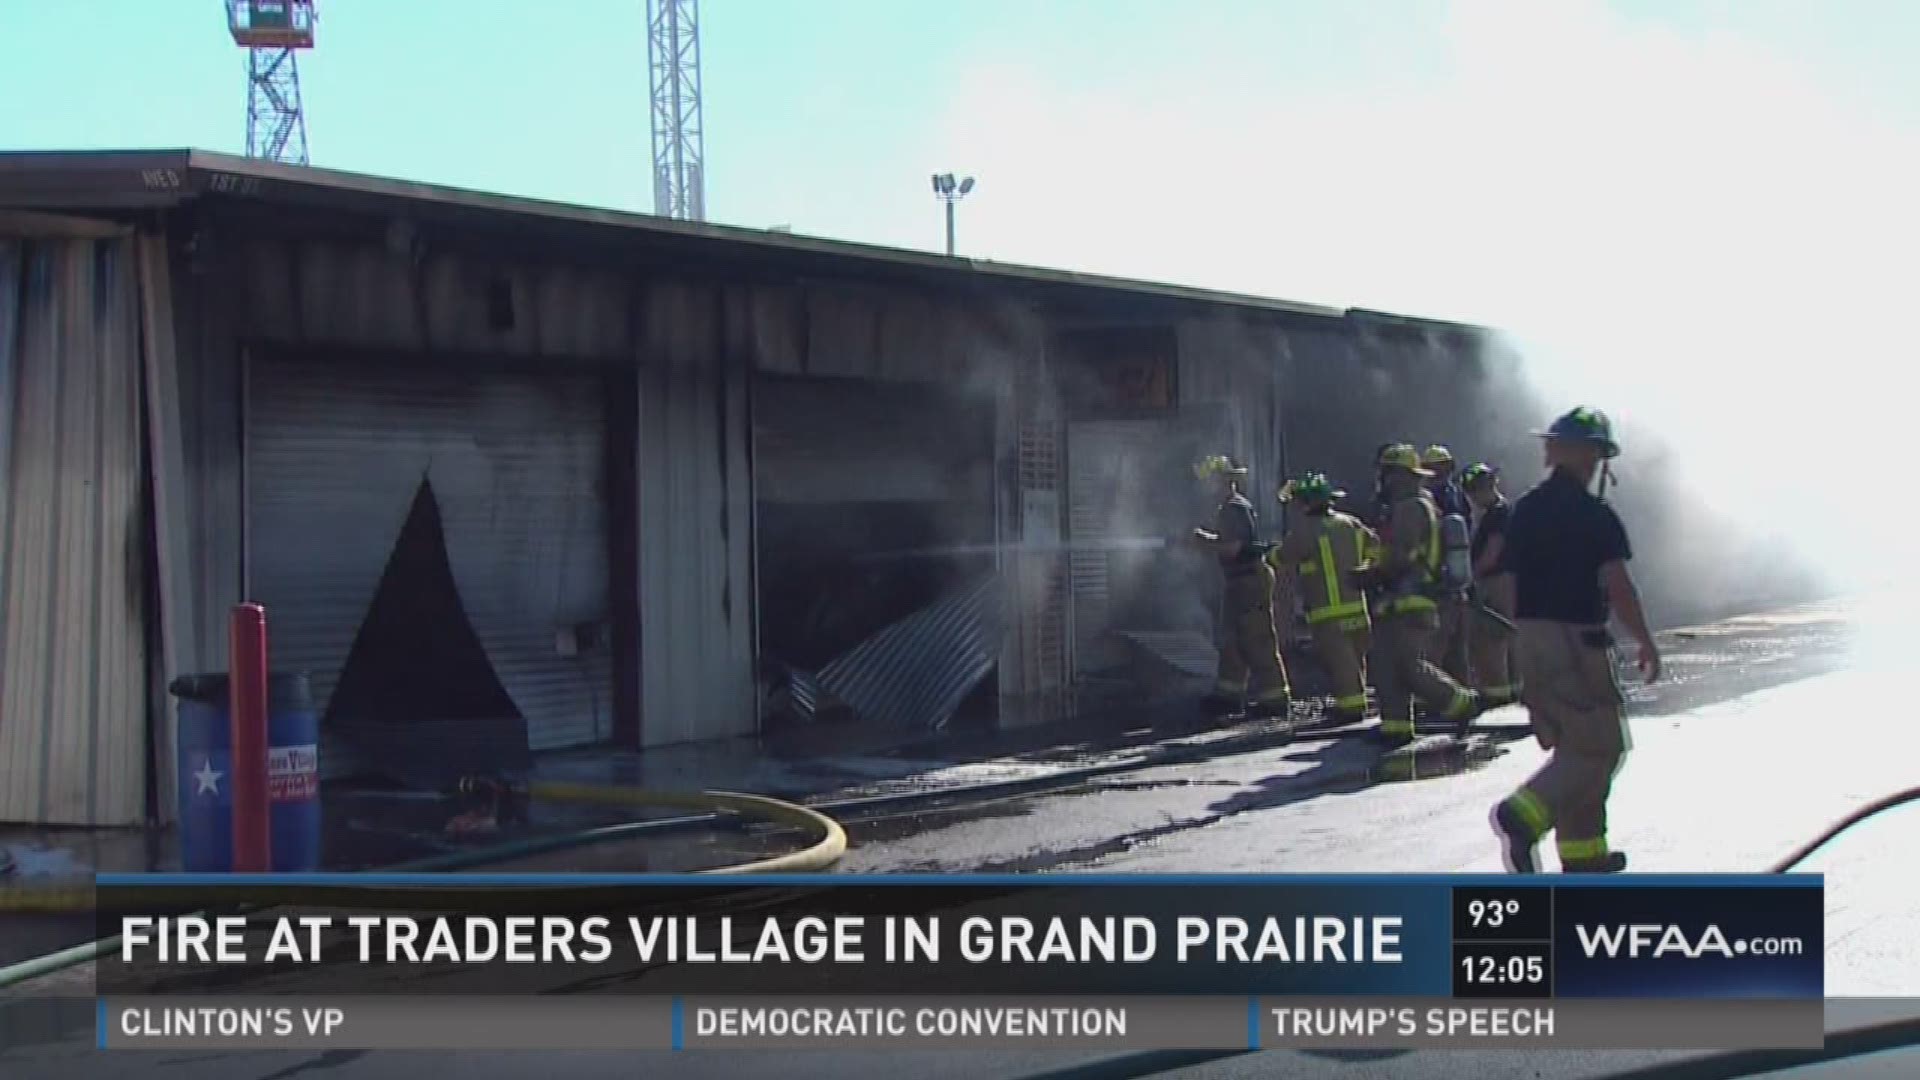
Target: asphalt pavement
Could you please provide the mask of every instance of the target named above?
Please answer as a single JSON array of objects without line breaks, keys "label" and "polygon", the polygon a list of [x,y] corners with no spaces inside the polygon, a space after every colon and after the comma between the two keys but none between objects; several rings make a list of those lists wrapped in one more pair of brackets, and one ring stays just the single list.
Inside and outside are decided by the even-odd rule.
[{"label": "asphalt pavement", "polygon": [[[1543,756],[1527,737],[1505,739],[1490,754],[1416,778],[1382,776],[1360,739],[1323,737],[1111,776],[1071,789],[852,823],[847,872],[947,871],[1124,872],[1429,872],[1498,871],[1486,810],[1538,766]],[[1859,804],[1915,783],[1920,737],[1904,710],[1906,651],[1898,610],[1839,604],[1717,625],[1667,637],[1672,679],[1634,697],[1633,752],[1616,783],[1611,837],[1643,872],[1763,871]],[[1097,1060],[1078,1053],[726,1053],[722,1054],[462,1053],[95,1054],[90,1030],[31,1033],[14,1024],[0,1045],[0,1073],[10,1077],[125,1076],[274,1080],[310,1072],[344,1080],[402,1077],[427,1069],[485,1079],[520,1075],[834,1078],[905,1073],[920,1079],[1029,1076]],[[1827,874],[1828,991],[1834,996],[1920,995],[1920,864],[1910,856],[1920,838],[1920,809],[1890,812],[1849,832],[1802,867]],[[1450,1053],[1333,1054],[1277,1051],[1242,1055],[1163,1074],[1181,1077],[1353,1076],[1600,1077],[1675,1055],[1629,1052],[1596,1054]],[[1910,1056],[1882,1059],[1871,1076],[1920,1074]],[[1518,709],[1489,716],[1495,724],[1523,721]],[[1830,1028],[1848,1022],[1844,1009],[1830,1009]]]}]

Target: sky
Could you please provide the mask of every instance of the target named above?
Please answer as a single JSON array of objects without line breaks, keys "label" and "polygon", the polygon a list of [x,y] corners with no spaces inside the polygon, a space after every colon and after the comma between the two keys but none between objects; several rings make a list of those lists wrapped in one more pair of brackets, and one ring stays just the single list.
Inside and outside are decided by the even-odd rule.
[{"label": "sky", "polygon": [[[1679,449],[1706,497],[1771,514],[1817,548],[1866,495],[1856,477],[1914,455],[1904,427],[1914,349],[1907,321],[1920,242],[1920,4],[1896,0],[1032,0],[705,0],[701,7],[708,218],[720,222],[934,251],[943,243],[942,216],[927,179],[938,170],[979,178],[958,212],[961,254],[1496,325],[1524,341],[1543,391],[1631,415]],[[647,212],[651,194],[644,0],[321,0],[318,49],[300,59],[314,165]],[[244,65],[215,0],[0,0],[0,148],[182,147],[244,149]]]}]

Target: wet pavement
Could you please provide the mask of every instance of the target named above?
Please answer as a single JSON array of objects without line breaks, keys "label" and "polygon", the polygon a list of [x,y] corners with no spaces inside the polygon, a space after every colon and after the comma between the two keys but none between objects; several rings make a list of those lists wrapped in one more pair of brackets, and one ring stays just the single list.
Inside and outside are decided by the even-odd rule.
[{"label": "wet pavement", "polygon": [[[1198,759],[1244,751],[1246,743],[1283,741],[1283,724],[1256,721],[1211,729],[1186,702],[1162,702],[1088,713],[1071,722],[1012,730],[909,739],[898,731],[828,727],[781,733],[773,738],[662,748],[638,754],[589,751],[548,756],[539,761],[536,781],[636,787],[669,791],[732,790],[812,803],[935,793],[1019,781],[1038,783],[1073,770],[1115,768],[1150,754],[1180,752]],[[652,818],[685,817],[683,809],[532,801],[527,821],[479,835],[452,835],[446,826],[464,807],[436,794],[331,783],[324,792],[323,863],[330,870],[368,869]],[[1642,717],[1677,714],[1727,696],[1791,682],[1847,662],[1854,605],[1836,603],[1800,608],[1774,616],[1742,618],[1665,635],[1669,675],[1652,692],[1633,687],[1633,712]],[[177,869],[178,843],[172,832],[0,830],[0,848],[12,854],[17,868],[5,880],[82,879],[93,872]],[[666,872],[702,869],[738,859],[763,857],[786,836],[729,830],[674,835],[580,854],[599,868]],[[1365,761],[1364,746],[1334,753],[1307,737],[1292,747],[1274,777],[1293,776],[1310,788]],[[1450,767],[1444,755],[1419,760],[1419,776]],[[1293,721],[1304,724],[1315,718],[1318,702],[1302,702]],[[928,811],[933,821],[953,811]]]},{"label": "wet pavement", "polygon": [[[1246,751],[1219,733],[1191,739],[1191,756],[1180,763],[1137,768],[1052,791],[847,817],[855,843],[842,868],[851,873],[907,870],[1413,872],[1498,870],[1484,812],[1543,760],[1510,708],[1487,718],[1503,726],[1454,759],[1435,755],[1396,775],[1362,739],[1321,735]],[[1613,838],[1641,871],[1763,870],[1857,805],[1915,782],[1920,734],[1898,710],[1909,662],[1899,613],[1830,605],[1665,635],[1670,675],[1657,687],[1633,690],[1633,754],[1616,785]],[[721,1055],[589,1054],[280,1054],[139,1056],[141,1075],[254,1078],[318,1069],[345,1080],[397,1077],[428,1067],[489,1079],[523,1074],[828,1077],[909,1071],[922,1078],[1017,1076],[1091,1060],[1080,1053],[884,1054],[740,1054]],[[1811,858],[1804,868],[1828,875],[1828,988],[1832,994],[1915,994],[1920,954],[1920,881],[1909,853],[1920,836],[1920,807],[1865,823]],[[1185,1070],[1179,1076],[1595,1076],[1659,1054],[1329,1055],[1273,1052]],[[59,1076],[101,1062],[87,1050],[89,1032],[0,1050],[0,1068],[9,1076]],[[1064,762],[1123,760],[1140,749],[1085,744],[1008,756],[973,775],[1011,775]],[[745,827],[701,838],[715,855],[757,855],[791,838]],[[607,868],[641,852],[615,847],[512,868]],[[928,783],[882,770],[831,792],[837,797]]]}]

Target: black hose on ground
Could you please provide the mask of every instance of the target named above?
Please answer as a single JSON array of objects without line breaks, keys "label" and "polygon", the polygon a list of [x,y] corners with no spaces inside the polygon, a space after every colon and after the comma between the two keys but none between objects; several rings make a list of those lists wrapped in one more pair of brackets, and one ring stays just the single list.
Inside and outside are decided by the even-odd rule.
[{"label": "black hose on ground", "polygon": [[1820,849],[1851,828],[1881,813],[1909,803],[1920,802],[1920,786],[1892,794],[1862,807],[1838,821],[1817,837],[1771,868],[1768,873],[1787,874]]}]

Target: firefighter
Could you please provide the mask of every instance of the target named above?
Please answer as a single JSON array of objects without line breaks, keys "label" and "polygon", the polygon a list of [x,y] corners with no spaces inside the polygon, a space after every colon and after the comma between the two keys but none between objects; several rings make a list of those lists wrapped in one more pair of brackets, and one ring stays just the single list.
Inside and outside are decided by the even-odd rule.
[{"label": "firefighter", "polygon": [[[1257,716],[1284,717],[1289,714],[1291,699],[1289,679],[1278,647],[1273,608],[1274,573],[1257,538],[1257,517],[1240,486],[1248,471],[1225,456],[1212,456],[1195,467],[1197,477],[1214,484],[1220,501],[1212,529],[1194,528],[1192,540],[1218,557],[1224,580],[1218,641],[1219,663],[1216,687],[1205,703],[1216,717],[1230,717],[1248,711]],[[1252,709],[1247,708],[1249,689],[1252,693]]]},{"label": "firefighter", "polygon": [[1378,541],[1377,535],[1357,518],[1334,509],[1333,503],[1348,493],[1335,489],[1324,474],[1310,473],[1282,487],[1278,500],[1295,511],[1289,530],[1268,557],[1276,569],[1277,595],[1290,600],[1275,604],[1280,612],[1291,612],[1291,597],[1300,596],[1315,650],[1329,674],[1335,697],[1327,719],[1337,726],[1361,722],[1367,711],[1366,667],[1371,627],[1365,596],[1352,578],[1353,571],[1367,560]]},{"label": "firefighter", "polygon": [[1461,734],[1480,711],[1479,698],[1429,661],[1429,651],[1439,628],[1438,606],[1441,595],[1441,543],[1438,507],[1421,482],[1429,476],[1412,444],[1395,444],[1379,455],[1378,483],[1392,501],[1390,531],[1382,558],[1359,568],[1353,576],[1364,585],[1377,589],[1372,612],[1377,655],[1374,672],[1382,721],[1380,733],[1390,744],[1404,745],[1414,738],[1412,707],[1415,697],[1457,726]]},{"label": "firefighter", "polygon": [[[1439,604],[1440,628],[1432,647],[1436,663],[1454,680],[1465,685],[1472,683],[1469,659],[1467,612],[1470,608],[1465,590],[1451,590],[1442,595]],[[1434,500],[1442,517],[1458,517],[1462,532],[1473,517],[1472,507],[1454,476],[1456,461],[1449,447],[1433,443],[1421,454],[1421,464],[1433,474],[1427,481],[1427,488]]]},{"label": "firefighter", "polygon": [[1512,661],[1513,625],[1513,581],[1502,565],[1505,529],[1510,510],[1508,502],[1500,489],[1497,469],[1484,462],[1471,465],[1461,476],[1461,488],[1475,509],[1477,520],[1470,547],[1475,583],[1467,615],[1469,650],[1475,686],[1488,708],[1512,703],[1519,695]]},{"label": "firefighter", "polygon": [[1537,741],[1551,754],[1543,767],[1492,812],[1508,870],[1525,873],[1536,870],[1535,847],[1549,830],[1555,833],[1561,870],[1572,873],[1614,873],[1626,870],[1626,854],[1611,849],[1607,837],[1607,804],[1612,782],[1630,747],[1623,709],[1624,695],[1610,659],[1609,614],[1617,616],[1639,643],[1639,668],[1647,682],[1657,680],[1662,665],[1627,564],[1632,549],[1620,517],[1590,489],[1597,473],[1603,486],[1610,474],[1609,461],[1620,453],[1606,415],[1582,407],[1560,417],[1543,433],[1548,477],[1515,502],[1506,529],[1502,564],[1513,574],[1521,691]]}]

